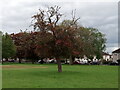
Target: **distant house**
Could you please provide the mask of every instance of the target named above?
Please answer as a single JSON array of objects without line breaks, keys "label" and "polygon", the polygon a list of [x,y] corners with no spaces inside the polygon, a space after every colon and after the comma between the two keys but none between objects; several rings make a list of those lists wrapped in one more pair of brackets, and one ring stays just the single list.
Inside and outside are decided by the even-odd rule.
[{"label": "distant house", "polygon": [[119,59],[120,59],[120,48],[112,52],[113,57],[113,61],[115,61]]},{"label": "distant house", "polygon": [[102,56],[103,54],[103,59],[107,61],[111,60],[112,59],[112,55],[108,54],[110,53],[103,52]]}]

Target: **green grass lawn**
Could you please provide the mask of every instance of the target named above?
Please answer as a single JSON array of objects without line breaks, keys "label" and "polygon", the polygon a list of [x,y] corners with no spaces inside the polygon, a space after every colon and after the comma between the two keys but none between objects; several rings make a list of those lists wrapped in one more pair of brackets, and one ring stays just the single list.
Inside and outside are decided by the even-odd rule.
[{"label": "green grass lawn", "polygon": [[[45,68],[3,68],[2,73],[3,84],[3,88],[118,88],[118,66],[100,66],[78,65],[63,65],[63,71],[62,73],[58,73],[57,70],[57,65],[41,65],[35,64],[37,65],[27,64],[16,64],[17,67],[18,66],[23,66],[38,67],[47,67]],[[16,65],[15,64],[11,64],[14,65]],[[5,64],[4,66],[6,66]]]}]

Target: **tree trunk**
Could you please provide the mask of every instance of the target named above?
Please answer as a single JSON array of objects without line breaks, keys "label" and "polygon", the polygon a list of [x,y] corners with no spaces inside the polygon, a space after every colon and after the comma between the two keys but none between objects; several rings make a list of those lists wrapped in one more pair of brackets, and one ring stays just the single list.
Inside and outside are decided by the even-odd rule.
[{"label": "tree trunk", "polygon": [[1,61],[1,64],[3,64],[3,58]]},{"label": "tree trunk", "polygon": [[19,63],[21,63],[21,59],[19,57]]},{"label": "tree trunk", "polygon": [[69,60],[69,64],[72,65],[73,65],[73,60],[72,55],[70,55]]},{"label": "tree trunk", "polygon": [[67,58],[65,61],[65,64],[69,64],[67,62]]},{"label": "tree trunk", "polygon": [[35,63],[33,59],[32,62],[33,65]]},{"label": "tree trunk", "polygon": [[44,63],[43,58],[41,58],[41,62],[39,63],[43,64]]},{"label": "tree trunk", "polygon": [[56,58],[58,66],[58,72],[62,72],[62,67],[60,58]]}]

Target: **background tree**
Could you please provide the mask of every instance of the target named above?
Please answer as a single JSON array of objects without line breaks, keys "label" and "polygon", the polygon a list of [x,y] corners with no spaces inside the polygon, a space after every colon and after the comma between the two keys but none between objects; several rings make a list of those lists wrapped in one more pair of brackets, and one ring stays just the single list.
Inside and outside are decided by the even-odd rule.
[{"label": "background tree", "polygon": [[93,48],[94,54],[95,55],[96,55],[98,59],[102,58],[102,54],[104,50],[105,52],[106,47],[105,42],[106,44],[106,40],[105,35],[98,31],[98,29],[94,28],[87,28],[91,33],[90,37],[91,35],[91,41],[92,39],[94,50]]},{"label": "background tree", "polygon": [[27,59],[32,61],[33,65],[34,63],[38,58],[39,57],[35,54],[34,50],[35,52],[35,43],[36,39],[35,41],[36,33],[31,32],[27,33],[29,32],[24,32],[20,31],[22,32],[15,34],[11,34],[12,39],[13,39],[17,49],[16,57],[19,58],[19,63],[21,63],[21,59],[23,58],[27,60]]},{"label": "background tree", "polygon": [[[71,53],[70,56],[70,64],[72,64],[74,59],[74,57],[83,57],[84,55],[88,57],[96,55],[94,56],[97,56],[98,60],[100,57],[101,59],[102,53],[105,49],[105,41],[106,43],[105,35],[98,31],[97,29],[93,28],[87,28],[80,25],[79,25],[77,21],[79,19],[74,20],[74,19],[72,20],[64,20],[61,24],[62,27],[74,27],[75,29],[76,41],[75,39],[73,40],[74,46],[75,48],[76,46],[77,51],[76,55],[75,55]],[[72,35],[73,34],[69,35],[72,36]],[[74,22],[75,21],[77,22]],[[72,41],[72,38],[71,39]]]},{"label": "background tree", "polygon": [[15,56],[16,52],[16,48],[13,41],[10,36],[9,34],[8,36],[7,32],[5,35],[2,35],[2,58],[6,58],[7,59],[12,57]]},{"label": "background tree", "polygon": [[68,44],[73,46],[69,48],[68,56],[70,61],[70,63],[68,64],[72,65],[75,57],[76,55],[80,54],[80,51],[77,49],[82,46],[81,45],[80,43],[78,45],[78,42],[80,42],[80,39],[77,37],[78,29],[77,29],[79,26],[77,20],[79,20],[79,18],[76,19],[74,15],[72,15],[72,20],[65,20],[61,23],[61,27],[65,27],[64,28],[66,31],[67,37],[70,37],[68,38],[70,42],[71,40],[71,45],[70,43]]}]

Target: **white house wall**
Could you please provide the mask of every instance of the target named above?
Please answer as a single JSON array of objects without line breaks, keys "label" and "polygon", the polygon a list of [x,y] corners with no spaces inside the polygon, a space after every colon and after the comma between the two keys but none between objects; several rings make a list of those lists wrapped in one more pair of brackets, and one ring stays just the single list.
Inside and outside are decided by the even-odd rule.
[{"label": "white house wall", "polygon": [[120,59],[120,53],[113,53],[113,61],[115,61],[119,59]]}]

